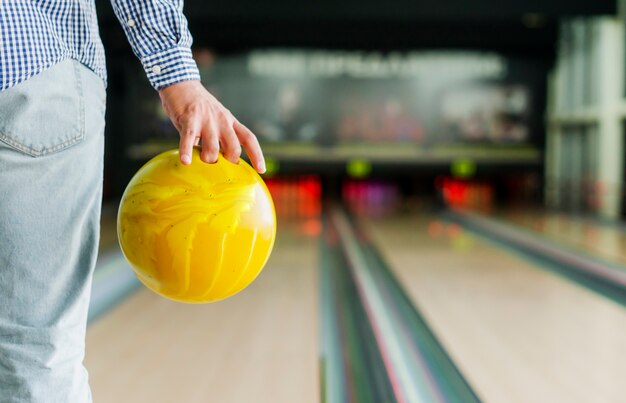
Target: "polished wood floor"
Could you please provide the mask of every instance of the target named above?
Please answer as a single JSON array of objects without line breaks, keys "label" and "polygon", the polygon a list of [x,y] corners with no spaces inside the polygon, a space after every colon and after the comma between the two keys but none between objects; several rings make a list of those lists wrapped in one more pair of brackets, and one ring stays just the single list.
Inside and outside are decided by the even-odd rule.
[{"label": "polished wood floor", "polygon": [[258,279],[243,292],[222,302],[206,305],[187,305],[169,301],[143,289],[88,327],[86,361],[95,402],[108,403],[298,403],[319,402],[318,311],[317,240],[300,232],[297,227],[279,227],[279,236],[270,261]]},{"label": "polished wood floor", "polygon": [[435,219],[422,216],[400,216],[383,220],[367,220],[367,227],[413,301],[425,316],[444,346],[482,399],[487,402],[568,402],[623,402],[626,390],[623,379],[626,368],[626,310],[621,306],[582,287],[544,270],[518,256],[499,249],[464,232],[457,227],[442,227]]},{"label": "polished wood floor", "polygon": [[[365,219],[365,226],[412,300],[424,316],[467,380],[485,402],[527,403],[623,402],[626,395],[623,377],[626,372],[626,308],[548,271],[516,254],[501,249],[462,230],[438,221],[435,216],[413,214]],[[317,240],[303,231],[300,223],[291,223],[281,228],[273,256],[261,276],[244,292],[223,302],[202,306],[192,306],[175,303],[141,290],[88,328],[86,362],[96,403],[137,403],[299,403],[320,402],[319,351],[319,302]],[[610,251],[608,242],[595,251],[619,256],[620,241]],[[591,242],[581,230],[577,243]],[[587,228],[587,236],[595,230]]]}]

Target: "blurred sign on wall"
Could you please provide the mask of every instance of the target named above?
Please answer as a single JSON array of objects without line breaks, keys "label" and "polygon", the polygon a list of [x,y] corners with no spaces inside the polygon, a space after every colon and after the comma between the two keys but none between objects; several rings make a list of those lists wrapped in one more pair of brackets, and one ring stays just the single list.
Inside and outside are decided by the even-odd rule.
[{"label": "blurred sign on wall", "polygon": [[[220,55],[208,49],[196,49],[195,56],[201,71],[203,83],[244,123],[254,131],[266,149],[280,156],[314,156],[340,159],[374,155],[391,157],[426,158],[453,159],[466,154],[474,146],[476,156],[495,156],[522,150],[526,156],[539,149],[537,140],[541,130],[537,123],[541,114],[533,108],[535,97],[543,97],[537,85],[537,78],[544,72],[531,63],[520,64],[495,53],[458,51],[378,52],[271,49]],[[136,147],[177,140],[178,135],[161,110],[158,100],[147,90],[136,91],[141,123],[133,132],[132,144]]]}]

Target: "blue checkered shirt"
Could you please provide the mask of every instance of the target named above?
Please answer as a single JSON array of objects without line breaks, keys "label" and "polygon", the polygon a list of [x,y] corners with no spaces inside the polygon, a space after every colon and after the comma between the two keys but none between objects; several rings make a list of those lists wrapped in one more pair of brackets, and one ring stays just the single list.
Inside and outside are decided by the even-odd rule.
[{"label": "blue checkered shirt", "polygon": [[[82,62],[106,81],[104,50],[99,36],[94,0],[0,0],[0,91],[11,87],[41,72],[64,59],[71,58]],[[151,84],[157,89],[179,82],[200,78],[190,50],[192,39],[187,27],[187,21],[182,12],[183,0],[111,0],[114,11],[120,22],[135,53],[141,61]]]}]

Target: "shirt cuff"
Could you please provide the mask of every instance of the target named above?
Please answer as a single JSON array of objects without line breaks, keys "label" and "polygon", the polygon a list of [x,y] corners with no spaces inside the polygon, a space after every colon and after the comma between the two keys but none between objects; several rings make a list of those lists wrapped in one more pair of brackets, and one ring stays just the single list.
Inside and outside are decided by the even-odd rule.
[{"label": "shirt cuff", "polygon": [[162,88],[179,82],[193,80],[200,80],[200,75],[190,49],[185,47],[174,47],[154,54],[146,57],[142,61],[143,67],[152,86],[158,90]]}]

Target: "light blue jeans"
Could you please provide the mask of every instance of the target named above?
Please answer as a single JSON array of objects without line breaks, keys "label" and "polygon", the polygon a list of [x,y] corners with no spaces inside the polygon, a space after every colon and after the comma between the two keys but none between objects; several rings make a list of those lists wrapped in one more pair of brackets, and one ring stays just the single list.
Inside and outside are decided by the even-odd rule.
[{"label": "light blue jeans", "polygon": [[91,403],[87,372],[83,365],[87,313],[99,237],[99,219],[101,202],[104,141],[105,88],[103,82],[93,72],[74,60],[66,60],[21,84],[0,93],[0,403]]}]

